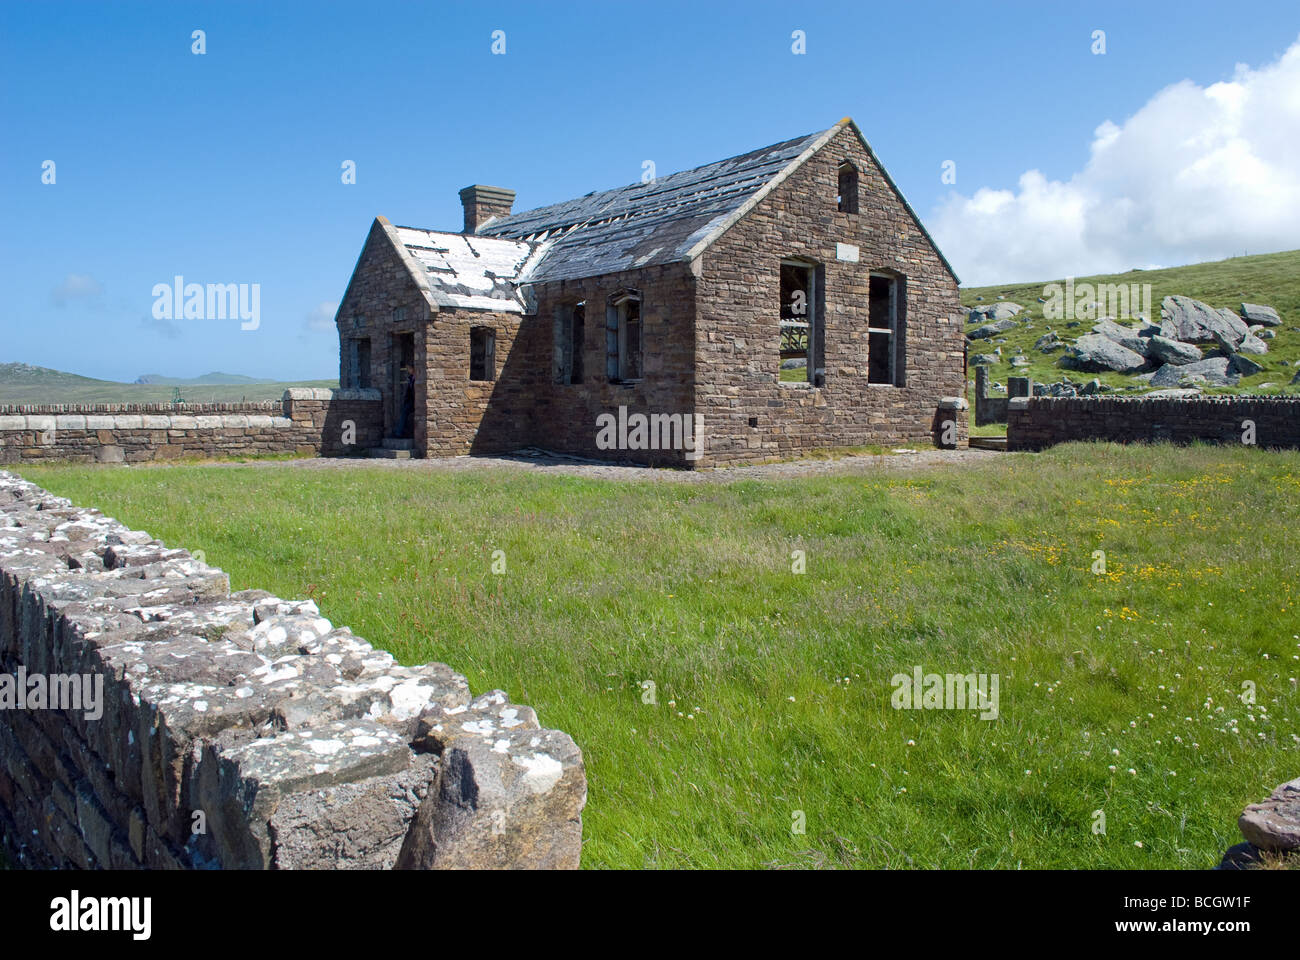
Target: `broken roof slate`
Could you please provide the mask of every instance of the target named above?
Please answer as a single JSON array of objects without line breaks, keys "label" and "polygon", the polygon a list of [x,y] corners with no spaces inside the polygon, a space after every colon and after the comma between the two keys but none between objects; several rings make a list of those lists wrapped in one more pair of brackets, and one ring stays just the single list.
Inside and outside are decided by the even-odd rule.
[{"label": "broken roof slate", "polygon": [[493,220],[478,229],[477,236],[546,241],[550,246],[521,280],[529,283],[582,278],[687,259],[690,251],[763,187],[797,159],[827,131],[822,131],[651,181],[593,193],[571,200]]},{"label": "broken roof slate", "polygon": [[887,182],[956,281],[954,271],[851,119],[845,118],[831,128],[648,182],[636,183],[488,221],[471,235],[392,226],[379,218],[431,302],[438,307],[529,313],[532,283],[594,277],[654,265],[691,260],[755,204],[791,170],[843,128],[853,129]]},{"label": "broken roof slate", "polygon": [[524,312],[525,304],[518,291],[521,272],[536,244],[514,240],[448,233],[398,226],[392,229],[427,283],[430,296],[439,307],[462,307],[472,309]]}]

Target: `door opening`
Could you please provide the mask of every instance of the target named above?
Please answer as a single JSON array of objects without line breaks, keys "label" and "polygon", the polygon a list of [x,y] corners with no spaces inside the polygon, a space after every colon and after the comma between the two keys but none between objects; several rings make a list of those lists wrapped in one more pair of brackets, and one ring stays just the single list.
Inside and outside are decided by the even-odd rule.
[{"label": "door opening", "polygon": [[391,436],[400,439],[411,439],[414,434],[414,411],[415,389],[414,381],[415,347],[413,333],[397,333],[392,335],[391,352],[391,389],[389,405],[390,415],[389,420]]}]

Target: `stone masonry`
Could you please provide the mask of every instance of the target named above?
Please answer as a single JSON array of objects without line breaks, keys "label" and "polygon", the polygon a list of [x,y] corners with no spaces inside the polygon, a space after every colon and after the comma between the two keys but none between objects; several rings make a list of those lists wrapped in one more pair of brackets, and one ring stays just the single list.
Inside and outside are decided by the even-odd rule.
[{"label": "stone masonry", "polygon": [[1300,448],[1300,397],[1201,396],[1197,397],[1021,397],[1008,401],[1008,450],[1040,450],[1057,443],[1092,440],[1118,442],[1159,442],[1189,443],[1199,441],[1233,444],[1251,443],[1262,448]]},{"label": "stone masonry", "polygon": [[358,452],[376,444],[381,436],[380,393],[376,390],[332,390],[291,387],[279,402],[241,403],[108,405],[35,405],[0,408],[0,464],[60,460],[113,463],[280,454],[337,456]]},{"label": "stone masonry", "polygon": [[464,677],[440,663],[408,667],[322,617],[311,601],[287,601],[258,590],[230,593],[227,574],[90,509],[82,509],[10,474],[0,472],[0,828],[9,865],[45,868],[346,868],[577,867],[586,787],[582,755],[568,735],[540,727],[533,709],[513,704],[498,690],[473,698]]},{"label": "stone masonry", "polygon": [[[764,151],[670,177],[512,216],[513,192],[479,185],[464,190],[466,232],[458,235],[394,227],[381,216],[372,226],[337,314],[343,385],[362,378],[384,395],[384,429],[389,436],[400,414],[399,346],[407,343],[416,374],[414,450],[420,457],[499,452],[530,446],[607,459],[695,468],[792,456],[817,447],[939,442],[937,425],[965,392],[965,340],[956,277],[851,121],[846,119],[821,135],[768,148],[774,154],[797,143],[784,167],[758,191],[741,178],[718,185],[738,166],[762,167]],[[782,259],[798,259],[816,269],[822,306],[824,383],[780,380],[780,280]],[[595,420],[622,407],[630,414],[703,415],[705,455],[689,459],[682,450],[600,450]],[[899,287],[898,373],[892,382],[868,382],[870,284],[873,273],[894,279]],[[642,367],[640,377],[621,381],[606,373],[609,304],[629,292],[640,296]],[[583,303],[582,382],[556,382],[558,318]],[[482,326],[495,332],[495,363],[489,380],[470,380],[471,328]],[[692,203],[714,190],[753,194],[746,203],[691,220]],[[504,275],[475,266],[498,254],[492,243],[533,251]],[[839,210],[840,169],[846,163],[855,167],[856,201]],[[350,369],[361,343],[369,362],[364,373]],[[959,442],[967,438],[966,416],[956,418]],[[691,224],[674,234],[675,218]],[[707,228],[713,232],[682,253]]]},{"label": "stone masonry", "polygon": [[[695,401],[706,422],[709,449],[701,465],[788,456],[821,446],[848,446],[900,441],[934,444],[932,421],[941,398],[965,396],[965,341],[957,281],[856,131],[847,125],[709,248],[694,267],[698,277],[695,340]],[[799,257],[825,266],[825,387],[778,381],[778,264],[783,257]],[[903,329],[905,370],[901,386],[867,383],[868,344],[867,327],[868,279],[873,271],[888,271],[904,282]],[[847,159],[860,171],[860,214],[839,212],[832,202],[839,164]],[[837,243],[857,246],[857,263],[838,259]],[[964,440],[967,428],[964,416],[957,423]]]}]

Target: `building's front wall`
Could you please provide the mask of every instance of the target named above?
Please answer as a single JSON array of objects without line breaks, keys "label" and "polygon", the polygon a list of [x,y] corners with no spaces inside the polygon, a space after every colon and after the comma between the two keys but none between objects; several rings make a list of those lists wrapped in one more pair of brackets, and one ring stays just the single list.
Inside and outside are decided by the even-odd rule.
[{"label": "building's front wall", "polygon": [[[709,445],[701,465],[790,456],[811,448],[901,442],[934,443],[940,397],[964,395],[964,339],[956,281],[870,157],[852,128],[845,127],[702,253],[698,265],[696,407],[704,416]],[[811,261],[824,267],[824,386],[779,381],[780,261],[786,257]],[[902,386],[867,383],[869,276],[874,271],[892,272],[905,280],[904,378]],[[839,213],[836,202],[839,164],[851,160],[859,174],[859,214]],[[837,260],[837,243],[858,247],[858,263]],[[959,417],[956,429],[966,436],[965,417]]]},{"label": "building's front wall", "polygon": [[[422,434],[416,448],[429,457],[456,456],[472,453],[501,453],[531,444],[530,429],[532,400],[526,378],[521,375],[522,357],[517,347],[521,323],[532,322],[518,313],[445,308],[433,313],[424,330],[425,415],[421,419]],[[471,336],[474,327],[489,327],[495,339],[494,359],[489,380],[471,380]]]}]

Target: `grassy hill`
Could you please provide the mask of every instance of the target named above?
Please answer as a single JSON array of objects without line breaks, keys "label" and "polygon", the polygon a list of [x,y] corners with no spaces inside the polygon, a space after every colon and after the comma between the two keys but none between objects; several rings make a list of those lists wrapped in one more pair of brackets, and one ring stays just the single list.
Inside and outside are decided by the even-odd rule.
[{"label": "grassy hill", "polygon": [[158,385],[170,385],[189,386],[254,384],[262,382],[255,378],[242,375],[217,372],[211,372],[195,378],[180,378],[170,377],[158,374],[146,374],[136,379],[135,384]]},{"label": "grassy hill", "polygon": [[[319,387],[336,387],[337,380],[296,381],[292,382],[264,381],[242,378],[237,382],[190,382],[167,377],[156,383],[128,383],[94,379],[62,371],[19,363],[0,363],[0,404],[95,403],[148,403],[171,402],[178,385],[184,400],[192,402],[230,402],[278,399],[286,388],[292,386]],[[209,374],[197,381],[237,377],[229,374]]]},{"label": "grassy hill", "polygon": [[[1075,284],[1151,284],[1151,319],[1158,322],[1162,297],[1178,294],[1198,299],[1214,307],[1226,307],[1238,312],[1242,301],[1274,306],[1283,323],[1274,329],[1275,339],[1268,341],[1269,354],[1252,358],[1264,365],[1264,372],[1245,379],[1235,388],[1207,389],[1206,393],[1299,393],[1300,386],[1289,386],[1300,359],[1300,250],[1154,270],[1133,270],[1123,273],[1075,278]],[[1121,373],[1081,373],[1056,366],[1063,349],[1046,355],[1034,349],[1034,342],[1051,329],[1068,341],[1088,332],[1095,321],[1081,320],[1076,327],[1067,328],[1065,320],[1046,321],[1039,298],[1048,296],[1044,288],[1049,282],[1065,283],[1063,278],[1038,282],[963,288],[960,299],[966,308],[998,302],[1000,297],[1026,308],[1016,319],[1029,320],[988,341],[972,342],[969,354],[990,353],[999,345],[1004,357],[989,369],[993,380],[1004,383],[1007,376],[1026,375],[1038,382],[1054,383],[1067,376],[1075,383],[1095,378],[1115,387],[1148,387],[1143,383]],[[1019,346],[1031,362],[1028,367],[1015,368],[1009,362]],[[973,381],[974,367],[967,372]],[[979,324],[968,323],[968,331]]]}]

